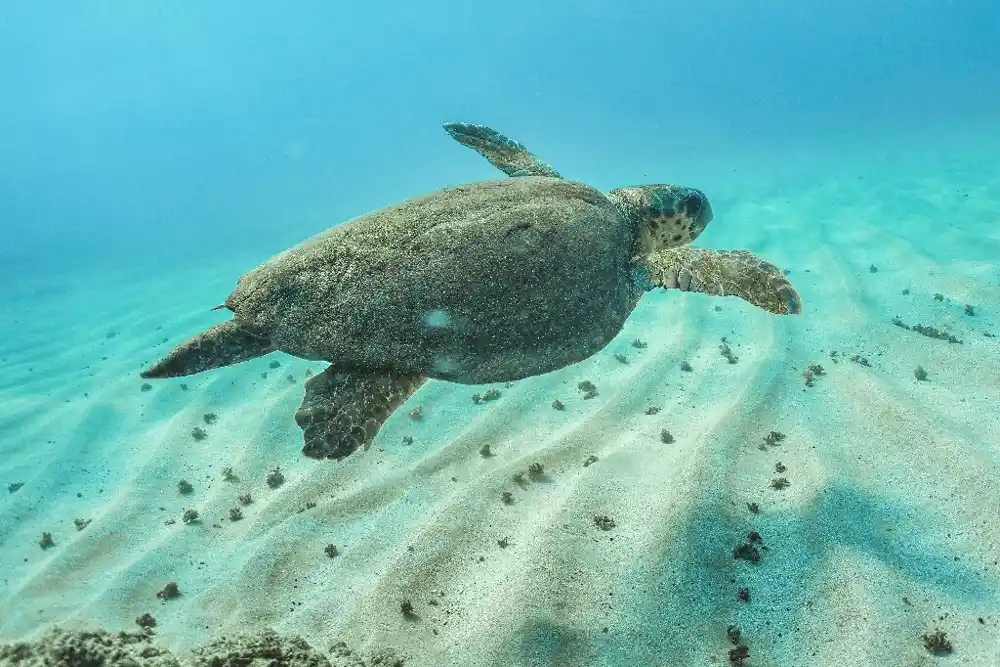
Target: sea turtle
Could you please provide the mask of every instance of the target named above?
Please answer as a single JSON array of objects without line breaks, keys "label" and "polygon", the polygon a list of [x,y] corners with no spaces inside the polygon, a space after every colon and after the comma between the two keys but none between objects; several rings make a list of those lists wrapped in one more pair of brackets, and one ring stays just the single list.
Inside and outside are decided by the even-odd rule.
[{"label": "sea turtle", "polygon": [[445,130],[514,178],[482,181],[441,189],[346,221],[277,255],[240,277],[223,305],[233,316],[184,342],[140,374],[144,379],[186,376],[252,359],[277,350],[305,359],[331,362],[324,372],[309,379],[295,419],[303,431],[303,452],[307,457],[342,459],[361,447],[368,448],[386,419],[429,378],[467,384],[511,381],[550,372],[583,360],[600,351],[617,335],[643,293],[656,287],[739,297],[776,314],[800,313],[800,298],[779,269],[745,251],[718,251],[688,246],[713,217],[706,196],[696,189],[671,185],[625,187],[603,193],[588,185],[565,179],[516,142],[485,126],[448,122]]}]

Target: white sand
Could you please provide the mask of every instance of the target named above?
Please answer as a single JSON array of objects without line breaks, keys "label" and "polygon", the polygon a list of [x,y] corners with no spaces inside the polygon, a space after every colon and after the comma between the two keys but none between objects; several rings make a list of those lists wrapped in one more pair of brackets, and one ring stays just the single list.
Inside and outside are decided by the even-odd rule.
[{"label": "white sand", "polygon": [[[954,643],[954,664],[997,665],[1000,653],[1000,337],[1000,278],[1000,178],[973,165],[927,163],[895,176],[886,167],[820,172],[766,188],[757,183],[710,188],[717,217],[698,245],[749,249],[789,269],[807,310],[800,318],[776,318],[739,301],[663,292],[648,296],[608,349],[583,364],[506,388],[498,401],[475,407],[469,397],[484,388],[430,382],[386,424],[373,448],[340,463],[305,460],[294,420],[306,371],[323,367],[280,354],[140,391],[139,369],[187,336],[222,317],[206,310],[222,299],[249,263],[233,263],[194,275],[114,276],[35,293],[26,285],[4,301],[0,337],[0,483],[24,482],[16,493],[0,492],[0,640],[34,636],[53,623],[135,629],[134,617],[152,612],[162,644],[178,650],[222,633],[263,625],[301,635],[323,650],[337,639],[363,651],[392,646],[414,665],[725,665],[728,624],[740,625],[753,665],[878,666],[932,664],[919,637],[940,627]],[[754,528],[768,547],[757,565],[732,558],[732,548]],[[925,324],[953,333],[963,344],[931,339],[891,324],[897,314],[908,325]],[[511,476],[538,461],[545,479],[517,486]],[[242,521],[227,520],[243,491],[254,495]],[[155,595],[167,581],[178,581],[183,596],[163,603]],[[769,487],[780,460],[792,485],[781,492]],[[827,370],[807,389],[800,373],[817,362]],[[586,378],[598,385],[599,397],[584,401],[576,384]],[[279,464],[288,481],[269,489],[264,476]],[[766,452],[758,447],[771,429],[788,438]],[[728,365],[717,348],[724,335],[740,360]],[[186,507],[198,509],[202,520],[187,526],[179,520]],[[398,609],[401,599],[412,600],[416,619],[405,619]],[[594,515],[609,515],[616,527],[603,532]],[[228,464],[241,480],[223,482],[219,471]],[[43,552],[37,541],[50,531],[56,544]],[[181,477],[195,486],[188,497],[177,493]],[[189,434],[196,425],[210,434],[199,443]],[[750,587],[751,603],[736,599],[740,586]],[[917,382],[912,371],[920,364],[930,381]],[[331,542],[341,553],[331,560],[322,551]],[[848,360],[855,353],[868,358],[870,368]],[[514,493],[514,505],[499,502],[503,490]],[[420,404],[423,421],[406,416]],[[75,517],[93,521],[77,532]],[[676,441],[660,442],[665,427]]]}]

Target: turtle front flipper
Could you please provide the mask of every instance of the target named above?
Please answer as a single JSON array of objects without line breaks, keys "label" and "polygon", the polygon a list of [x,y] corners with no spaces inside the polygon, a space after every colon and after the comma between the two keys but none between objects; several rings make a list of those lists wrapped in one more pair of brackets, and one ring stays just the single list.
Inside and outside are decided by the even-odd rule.
[{"label": "turtle front flipper", "polygon": [[443,127],[455,140],[479,153],[497,168],[510,176],[543,176],[561,178],[560,174],[550,165],[540,160],[521,144],[484,125],[477,125],[459,122],[446,122]]},{"label": "turtle front flipper", "polygon": [[275,349],[268,337],[254,334],[239,325],[233,320],[228,320],[206,330],[176,347],[165,357],[151,366],[140,374],[142,378],[153,379],[186,376],[260,357]]},{"label": "turtle front flipper", "polygon": [[688,246],[655,251],[633,260],[633,277],[642,289],[647,290],[657,287],[702,293],[719,296],[733,295],[775,314],[799,314],[802,310],[801,298],[780,269],[744,250],[732,251],[719,251]]},{"label": "turtle front flipper", "polygon": [[305,384],[306,392],[301,405],[295,414],[295,419],[303,432],[304,445],[302,451],[305,456],[316,459],[343,459],[361,447],[368,449],[382,425],[396,409],[404,403],[426,380],[424,376],[398,374],[390,372],[352,372],[330,366],[322,373],[313,377]]}]

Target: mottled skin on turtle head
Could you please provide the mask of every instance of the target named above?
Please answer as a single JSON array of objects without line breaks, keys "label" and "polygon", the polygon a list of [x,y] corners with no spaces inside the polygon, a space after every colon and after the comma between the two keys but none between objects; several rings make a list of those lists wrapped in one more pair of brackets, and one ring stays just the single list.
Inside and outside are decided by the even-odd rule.
[{"label": "mottled skin on turtle head", "polygon": [[632,250],[632,257],[641,256],[659,250],[688,244],[698,237],[713,217],[711,206],[704,193],[694,188],[665,184],[617,188],[607,193],[608,198],[615,202],[624,217],[631,222],[635,231],[635,237]]}]

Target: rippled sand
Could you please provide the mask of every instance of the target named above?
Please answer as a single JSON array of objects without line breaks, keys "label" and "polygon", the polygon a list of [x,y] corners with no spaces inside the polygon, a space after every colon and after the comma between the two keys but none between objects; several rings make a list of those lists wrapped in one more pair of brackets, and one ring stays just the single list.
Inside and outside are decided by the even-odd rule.
[{"label": "rippled sand", "polygon": [[[698,245],[750,249],[787,268],[806,305],[801,318],[776,318],[736,300],[663,292],[647,295],[617,340],[593,359],[560,372],[506,386],[470,387],[430,381],[385,426],[372,449],[340,463],[304,460],[293,418],[307,374],[323,367],[279,354],[144,390],[137,371],[182,339],[221,317],[206,310],[223,299],[246,264],[231,264],[193,274],[125,276],[20,288],[6,300],[0,331],[0,483],[24,483],[15,493],[0,492],[0,639],[32,637],[52,624],[134,629],[136,616],[154,614],[160,643],[177,650],[231,632],[267,625],[325,648],[339,639],[362,652],[392,647],[413,665],[726,665],[729,625],[738,625],[752,665],[924,665],[923,633],[943,629],[962,664],[990,665],[1000,659],[1000,318],[1000,178],[977,162],[914,165],[906,175],[842,170],[788,184],[710,189],[717,216]],[[761,534],[759,563],[733,557],[751,529]],[[933,327],[962,341],[950,343],[913,332],[914,325]],[[497,401],[474,406],[470,395],[494,387],[503,393]],[[253,496],[238,522],[228,517],[243,493]],[[155,594],[175,580],[182,596],[163,602]],[[600,392],[588,401],[576,385],[589,378]],[[279,465],[286,482],[270,489],[265,476]],[[815,363],[825,370],[807,387],[802,372]],[[723,336],[738,360],[732,365],[719,353]],[[537,461],[545,474],[512,479]],[[55,545],[40,550],[41,533],[50,531]],[[182,513],[195,508],[201,519],[185,525]],[[771,446],[764,442],[771,430],[787,436]],[[419,404],[424,418],[416,422],[406,412]],[[191,494],[178,493],[181,478],[193,485]],[[221,478],[227,465],[239,479]]]}]

